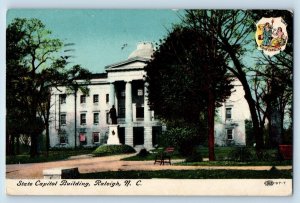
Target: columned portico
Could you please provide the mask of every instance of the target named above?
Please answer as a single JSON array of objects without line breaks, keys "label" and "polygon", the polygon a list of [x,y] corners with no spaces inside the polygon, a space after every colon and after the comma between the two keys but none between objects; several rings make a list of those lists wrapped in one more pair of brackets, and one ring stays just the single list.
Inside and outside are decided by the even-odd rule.
[{"label": "columned portico", "polygon": [[[92,97],[86,97],[80,93],[80,100],[82,95],[82,101],[78,107],[78,112],[84,112],[80,114],[80,127],[86,137],[86,146],[90,145],[111,144],[126,144],[140,149],[144,147],[148,150],[153,148],[153,141],[152,134],[157,135],[156,128],[159,124],[152,119],[153,115],[149,108],[148,99],[148,94],[147,85],[144,80],[146,73],[144,68],[147,63],[152,57],[154,50],[152,44],[143,42],[138,44],[137,49],[131,53],[127,59],[114,64],[109,65],[105,67],[107,73],[99,74],[95,74],[92,79],[93,84],[89,86]],[[74,126],[67,124],[74,119],[70,115],[76,115],[67,106],[71,106],[74,99],[67,99],[68,105],[62,105],[58,102],[55,104],[59,104],[63,113],[60,113],[54,117],[58,118],[52,127],[51,131],[52,135],[51,146],[57,145],[57,120],[60,120],[67,130],[67,135],[73,135],[75,130]],[[113,105],[115,106],[118,124],[112,124],[109,112]],[[68,136],[67,139],[61,139],[61,143],[65,142],[72,145],[74,137]],[[105,138],[108,133],[108,139]]]},{"label": "columned portico", "polygon": [[132,81],[124,81],[126,82],[125,89],[125,124],[126,122],[125,131],[125,144],[132,146],[133,146],[133,127],[132,123],[133,119],[132,110]]},{"label": "columned portico", "polygon": [[119,127],[121,130],[120,136],[122,136],[122,143],[139,148],[144,146],[147,150],[153,148],[152,137],[153,125],[156,124],[152,120],[152,113],[150,110],[148,102],[148,96],[147,83],[143,80],[146,73],[144,69],[145,66],[152,56],[154,51],[152,43],[138,43],[137,49],[129,55],[128,59],[108,66],[106,68],[110,91],[109,102],[109,106],[115,105],[118,112]]}]

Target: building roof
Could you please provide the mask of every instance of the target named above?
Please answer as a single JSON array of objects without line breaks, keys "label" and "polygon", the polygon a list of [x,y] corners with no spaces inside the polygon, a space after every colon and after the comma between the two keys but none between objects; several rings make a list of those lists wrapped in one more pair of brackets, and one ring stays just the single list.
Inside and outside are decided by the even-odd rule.
[{"label": "building roof", "polygon": [[107,78],[107,73],[94,73],[93,75],[92,73],[91,79],[98,79],[103,78]]},{"label": "building roof", "polygon": [[[129,69],[127,68],[122,68],[120,69],[120,67],[127,65],[134,62],[141,62],[145,63],[151,59],[154,52],[154,49],[152,43],[142,42],[137,45],[137,49],[132,52],[129,56],[127,60],[122,61],[109,65],[105,66],[105,68],[107,72],[116,70],[115,71],[119,70],[124,69]],[[129,68],[132,69],[134,68]]]},{"label": "building roof", "polygon": [[138,57],[144,58],[151,59],[154,52],[154,49],[152,43],[144,42],[137,44],[137,49],[135,50],[129,55],[128,59]]}]

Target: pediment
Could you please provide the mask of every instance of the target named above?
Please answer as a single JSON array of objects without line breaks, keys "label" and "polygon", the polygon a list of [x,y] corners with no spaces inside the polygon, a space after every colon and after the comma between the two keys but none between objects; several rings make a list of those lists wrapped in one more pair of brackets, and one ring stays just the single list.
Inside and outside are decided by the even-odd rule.
[{"label": "pediment", "polygon": [[123,61],[113,64],[109,65],[105,67],[106,71],[107,72],[124,71],[128,71],[132,70],[143,69],[149,59],[140,57],[135,57],[133,58],[128,59],[124,61]]}]

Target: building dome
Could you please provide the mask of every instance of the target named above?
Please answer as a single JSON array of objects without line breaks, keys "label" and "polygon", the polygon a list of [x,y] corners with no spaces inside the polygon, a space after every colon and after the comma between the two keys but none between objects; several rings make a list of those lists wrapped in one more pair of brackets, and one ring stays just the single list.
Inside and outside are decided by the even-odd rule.
[{"label": "building dome", "polygon": [[146,42],[142,42],[137,45],[137,49],[130,54],[128,58],[128,59],[136,57],[149,58],[149,60],[152,56],[154,52],[154,49],[152,43]]}]

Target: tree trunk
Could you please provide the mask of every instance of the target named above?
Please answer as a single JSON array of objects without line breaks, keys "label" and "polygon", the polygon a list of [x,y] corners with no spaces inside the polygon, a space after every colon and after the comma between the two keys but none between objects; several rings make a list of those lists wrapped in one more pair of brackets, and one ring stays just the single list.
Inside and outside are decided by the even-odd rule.
[{"label": "tree trunk", "polygon": [[30,157],[32,158],[37,156],[37,136],[33,133],[31,133],[30,136],[31,143],[30,150]]},{"label": "tree trunk", "polygon": [[270,127],[269,132],[270,130],[270,135],[269,140],[270,138],[271,147],[275,147],[277,148],[280,143],[281,145],[281,137],[283,129],[281,127],[281,116],[278,109],[275,106],[271,112],[269,123],[270,123]]},{"label": "tree trunk", "polygon": [[229,53],[230,57],[232,60],[235,67],[236,71],[229,70],[240,80],[244,89],[245,94],[245,98],[248,104],[252,120],[254,131],[255,138],[256,142],[256,151],[258,159],[262,159],[262,151],[264,146],[263,137],[263,127],[265,126],[260,126],[258,116],[259,116],[256,111],[255,101],[252,97],[251,91],[247,80],[246,75],[242,68],[242,65],[236,56],[230,45],[227,41],[224,40],[223,43],[224,43],[224,47],[223,48]]},{"label": "tree trunk", "polygon": [[74,124],[74,144],[75,142],[74,147],[76,150],[77,146],[77,90],[76,88],[74,95],[75,109]]},{"label": "tree trunk", "polygon": [[16,153],[17,155],[20,154],[20,135],[19,133],[16,137]]},{"label": "tree trunk", "polygon": [[214,125],[215,107],[215,99],[212,91],[210,89],[208,92],[208,136],[209,154],[209,161],[213,161],[215,160],[214,145],[215,145],[214,140]]},{"label": "tree trunk", "polygon": [[255,102],[252,97],[250,88],[249,86],[246,78],[244,74],[244,77],[241,77],[239,78],[243,86],[245,93],[245,98],[248,104],[252,120],[254,131],[255,138],[256,142],[256,153],[258,158],[261,159],[262,159],[262,155],[263,151],[262,151],[264,146],[263,137],[263,127],[265,126],[260,126],[259,123],[258,116],[256,112]]},{"label": "tree trunk", "polygon": [[10,155],[15,155],[15,137],[16,137],[14,133],[12,135],[11,133],[10,146]]},{"label": "tree trunk", "polygon": [[45,124],[46,130],[46,155],[48,158],[49,154],[50,142],[49,127],[49,122],[48,124],[49,120],[49,118]]},{"label": "tree trunk", "polygon": [[37,110],[36,110],[38,108],[33,109],[32,111],[30,122],[32,122],[32,125],[30,131],[31,144],[30,151],[30,157],[36,157],[38,154],[38,134],[36,133],[37,127],[37,121],[36,114]]},{"label": "tree trunk", "polygon": [[11,155],[11,151],[10,138],[11,137],[7,131],[6,136],[6,156],[7,156]]}]

